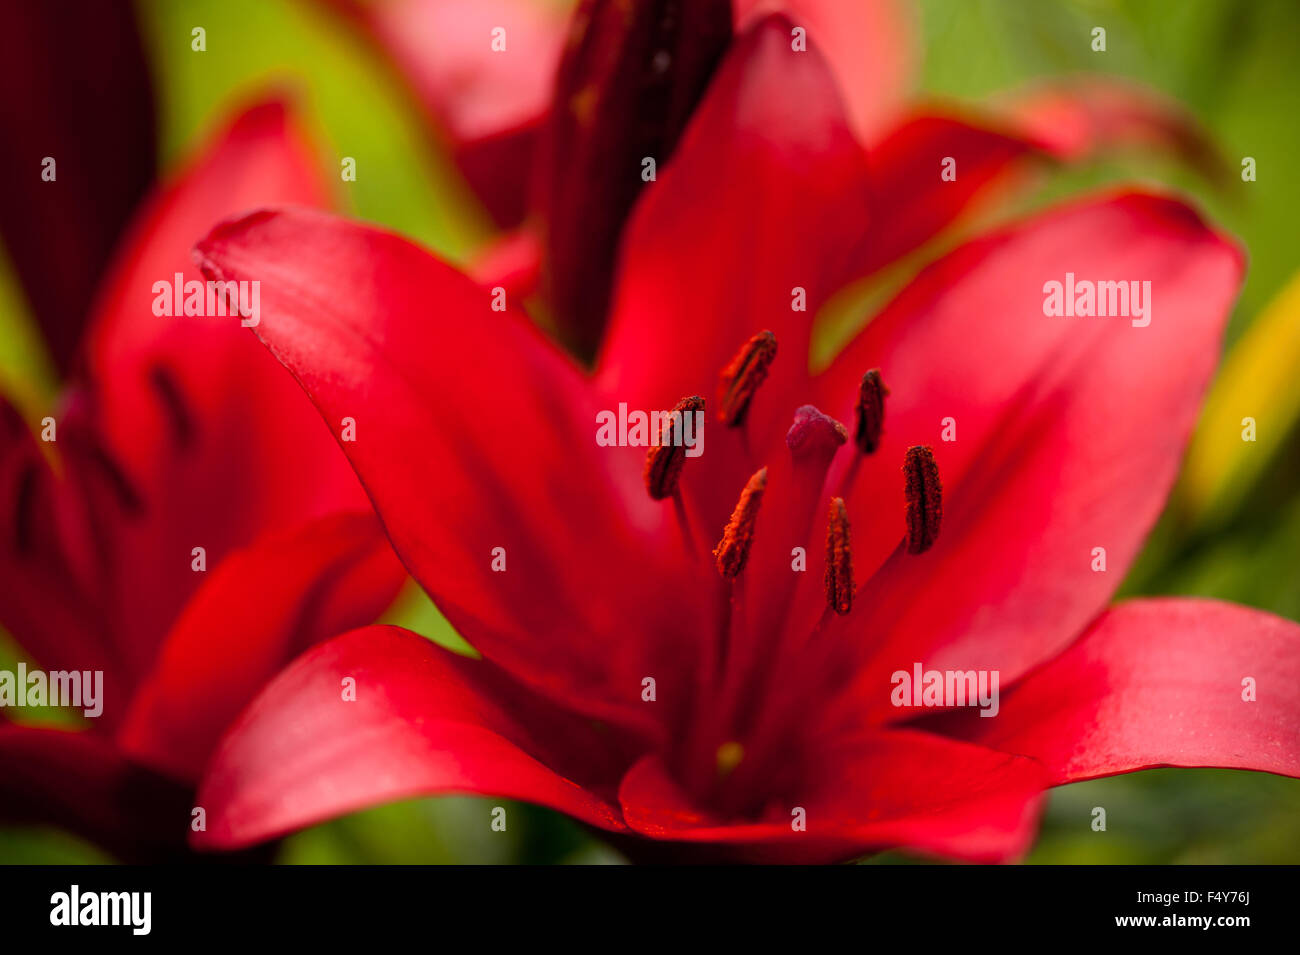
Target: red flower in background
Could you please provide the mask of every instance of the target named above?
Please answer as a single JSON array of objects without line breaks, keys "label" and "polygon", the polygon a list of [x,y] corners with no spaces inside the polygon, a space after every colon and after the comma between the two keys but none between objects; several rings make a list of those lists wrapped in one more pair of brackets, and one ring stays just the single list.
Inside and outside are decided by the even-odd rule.
[{"label": "red flower in background", "polygon": [[[856,254],[857,278],[868,276],[923,245],[997,187],[1045,158],[1074,162],[1129,143],[1173,149],[1209,173],[1221,172],[1213,150],[1190,118],[1175,104],[1136,85],[1094,77],[1071,80],[1010,96],[995,113],[979,115],[951,103],[905,103],[915,59],[914,9],[902,0],[640,0],[634,3],[582,0],[568,17],[564,4],[526,0],[325,0],[374,44],[414,94],[439,148],[447,149],[498,225],[518,227],[486,250],[469,270],[479,282],[533,298],[560,341],[586,362],[595,356],[610,317],[609,307],[624,226],[643,187],[644,159],[652,157],[660,170],[671,163],[682,130],[734,37],[772,11],[787,11],[804,35],[794,42],[812,44],[824,55],[844,104],[848,129],[867,149],[871,185],[845,213],[892,224]],[[914,189],[917,170],[937,170],[945,157],[961,157],[960,175],[940,188]]]},{"label": "red flower in background", "polygon": [[[0,218],[29,301],[68,382],[56,407],[34,413],[0,402],[0,623],[40,667],[50,670],[100,670],[104,676],[103,714],[77,731],[13,723],[13,709],[0,709],[0,819],[61,825],[133,860],[185,852],[194,784],[220,732],[268,677],[293,656],[323,637],[376,619],[404,580],[345,460],[288,376],[238,324],[211,317],[159,317],[153,313],[154,282],[201,279],[187,251],[221,217],[272,201],[320,206],[327,198],[308,151],[277,102],[247,110],[168,185],[149,197],[120,236],[133,182],[152,171],[152,123],[146,82],[126,82],[144,69],[128,11],[87,10],[74,30],[27,4],[6,39],[4,62],[58,67],[48,85],[22,72],[30,96],[14,98],[5,120],[19,165],[9,180],[33,185],[7,190]],[[113,84],[85,63],[111,52]],[[57,161],[55,180],[37,181],[46,149]],[[193,570],[195,547],[205,549],[206,572]]]},{"label": "red flower in background", "polygon": [[[899,167],[895,181],[862,152],[820,55],[791,53],[789,22],[775,17],[736,41],[659,180],[644,193],[624,233],[607,339],[589,378],[517,312],[494,313],[482,288],[399,237],[317,213],[262,211],[219,227],[198,247],[205,275],[263,282],[261,337],[331,421],[352,413],[368,421],[367,439],[344,446],[404,563],[482,659],[457,656],[397,627],[363,628],[313,648],[259,695],[221,744],[200,790],[211,823],[196,845],[236,849],[375,802],[441,792],[485,793],[549,805],[636,847],[760,860],[838,860],[897,845],[965,859],[1004,860],[1027,848],[1045,786],[1161,765],[1241,767],[1300,776],[1300,628],[1258,611],[1209,601],[1154,599],[1107,606],[1169,493],[1242,273],[1241,254],[1179,201],[1130,192],[1052,210],[966,244],[925,270],[822,371],[810,372],[810,314],[911,232],[906,209],[949,208],[933,166]],[[704,456],[684,461],[675,490],[636,450],[598,447],[593,424],[603,408],[667,409],[685,396],[717,394],[722,370],[723,408],[711,406]],[[891,673],[925,668],[999,671],[1004,694],[995,719],[961,712],[930,720],[891,705]],[[1066,274],[1152,282],[1153,322],[1044,316],[1043,284]],[[1242,679],[1267,673],[1270,691],[1243,702]],[[792,288],[806,290],[809,313],[791,311]],[[957,441],[937,440],[945,418],[956,420]],[[340,680],[356,679],[356,701],[340,700]],[[1104,574],[1089,566],[1096,546],[1109,553]],[[791,564],[796,546],[811,557],[805,574]]]}]

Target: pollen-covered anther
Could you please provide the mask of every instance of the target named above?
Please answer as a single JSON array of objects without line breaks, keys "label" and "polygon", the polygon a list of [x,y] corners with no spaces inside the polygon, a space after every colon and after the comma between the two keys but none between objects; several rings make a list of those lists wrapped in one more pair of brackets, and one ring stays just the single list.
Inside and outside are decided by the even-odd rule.
[{"label": "pollen-covered anther", "polygon": [[751,337],[741,348],[721,373],[718,392],[719,404],[718,419],[730,428],[743,424],[753,397],[766,378],[777,351],[777,340],[771,330],[765,330]]},{"label": "pollen-covered anther", "polygon": [[940,531],[942,512],[942,488],[932,448],[925,446],[913,446],[907,450],[904,466],[906,506],[907,549],[910,554],[920,554],[929,549],[936,541]]},{"label": "pollen-covered anther", "polygon": [[883,428],[885,398],[889,393],[888,388],[884,385],[880,369],[871,369],[864,374],[860,386],[856,409],[857,419],[855,437],[855,443],[859,451],[864,454],[872,454],[877,450]]},{"label": "pollen-covered anther", "polygon": [[839,615],[849,614],[852,605],[853,579],[850,546],[849,522],[844,499],[840,497],[833,497],[830,503],[828,518],[826,567],[825,574],[825,587],[828,606]]},{"label": "pollen-covered anther", "polygon": [[737,577],[744,568],[752,545],[756,520],[766,486],[768,470],[764,467],[751,476],[742,492],[721,539],[713,552],[718,571],[724,578],[731,579]]},{"label": "pollen-covered anther", "polygon": [[681,399],[663,420],[657,446],[652,446],[647,454],[644,471],[644,476],[648,492],[653,499],[660,500],[670,497],[676,493],[688,446],[688,438],[698,442],[698,430],[702,425],[705,400],[700,396],[692,396]]}]

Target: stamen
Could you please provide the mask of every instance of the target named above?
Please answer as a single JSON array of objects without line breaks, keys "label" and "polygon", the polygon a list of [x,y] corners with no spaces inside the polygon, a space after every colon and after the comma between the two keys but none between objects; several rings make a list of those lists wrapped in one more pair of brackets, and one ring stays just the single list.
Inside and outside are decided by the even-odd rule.
[{"label": "stamen", "polygon": [[713,552],[719,573],[725,578],[733,579],[743,570],[748,558],[753,539],[755,523],[767,481],[767,468],[763,467],[751,477],[742,491],[738,502],[724,531],[723,536]]},{"label": "stamen", "polygon": [[922,554],[935,543],[939,534],[942,515],[942,488],[937,465],[931,448],[927,446],[913,446],[907,450],[904,467],[905,483],[907,535],[907,551],[912,554]]},{"label": "stamen", "polygon": [[828,607],[843,616],[849,613],[852,605],[853,581],[849,536],[849,524],[845,502],[840,496],[831,499],[828,517],[827,546],[825,585]]},{"label": "stamen", "polygon": [[883,382],[880,369],[870,369],[864,374],[861,382],[856,410],[857,420],[855,443],[862,454],[872,454],[877,450],[883,426],[884,410],[884,400],[889,391]]},{"label": "stamen", "polygon": [[752,336],[741,348],[721,373],[718,393],[719,401],[719,420],[728,427],[736,427],[743,424],[752,398],[766,378],[777,351],[777,340],[769,329]]},{"label": "stamen", "polygon": [[[659,444],[650,448],[645,462],[644,475],[649,495],[656,500],[662,500],[675,494],[684,462],[686,449],[681,429],[686,415],[704,411],[705,401],[700,395],[680,399],[662,426]],[[697,422],[702,423],[702,414]]]}]

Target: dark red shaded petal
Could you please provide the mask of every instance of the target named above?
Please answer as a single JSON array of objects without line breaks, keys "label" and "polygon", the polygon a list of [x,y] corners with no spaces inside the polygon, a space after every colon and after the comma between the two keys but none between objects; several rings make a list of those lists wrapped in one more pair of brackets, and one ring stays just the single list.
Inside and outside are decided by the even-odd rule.
[{"label": "dark red shaded petal", "polygon": [[[943,731],[1005,751],[1030,756],[1047,767],[1055,785],[1161,766],[1247,768],[1300,778],[1300,625],[1257,610],[1207,599],[1138,599],[1110,609],[1064,653],[1024,677],[1004,696],[997,717],[964,716],[935,724]],[[1246,702],[1246,679],[1253,681],[1253,701]]]},{"label": "dark red shaded petal", "polygon": [[[192,837],[199,848],[242,847],[334,816],[390,800],[445,793],[485,794],[533,802],[559,810],[593,826],[616,831],[625,829],[617,809],[603,796],[581,786],[576,780],[616,780],[625,763],[611,751],[611,737],[584,721],[542,704],[488,663],[457,656],[408,631],[393,627],[373,627],[351,632],[319,646],[289,667],[255,700],[220,745],[200,789],[197,803],[208,810],[208,830]],[[344,700],[347,681],[353,681],[355,700]]]},{"label": "dark red shaded petal", "polygon": [[207,274],[226,279],[259,278],[262,282],[262,320],[256,331],[314,399],[328,422],[355,415],[359,438],[344,445],[404,562],[461,634],[493,662],[578,706],[643,721],[650,713],[640,699],[641,680],[681,667],[703,582],[693,582],[676,558],[677,535],[671,508],[654,506],[640,479],[644,449],[596,446],[596,400],[576,368],[517,311],[494,312],[490,293],[403,239],[360,224],[307,212],[263,212],[220,227],[199,245]]},{"label": "dark red shaded petal", "polygon": [[[153,178],[155,163],[154,105],[146,62],[131,3],[85,3],[73,13],[58,4],[18,3],[6,6],[4,28],[0,32],[0,87],[7,91],[0,106],[0,180],[0,234],[55,361],[66,373],[78,349],[95,290],[126,221]],[[42,179],[44,157],[55,159],[56,180],[47,182]]]},{"label": "dark red shaded petal", "polygon": [[185,838],[189,828],[192,792],[185,787],[132,764],[103,736],[90,732],[13,725],[0,721],[0,821],[13,824],[58,826],[95,843],[125,862],[175,861],[186,854]]},{"label": "dark red shaded petal", "polygon": [[263,685],[298,654],[328,637],[373,622],[393,601],[406,577],[372,513],[326,517],[297,531],[272,537],[231,555],[214,570],[187,605],[162,646],[155,667],[138,690],[118,737],[120,746],[138,760],[180,779],[196,782],[219,737]]},{"label": "dark red shaded petal", "polygon": [[[964,247],[927,270],[865,329],[820,381],[825,411],[849,416],[863,369],[879,367],[891,386],[889,418],[879,451],[861,466],[847,501],[855,520],[855,564],[865,576],[891,553],[905,534],[901,464],[907,445],[932,444],[944,488],[943,530],[935,546],[924,555],[897,554],[866,586],[856,605],[867,609],[871,626],[845,641],[871,658],[862,689],[888,713],[888,674],[922,660],[927,666],[1000,670],[1008,681],[1072,641],[1110,598],[1165,501],[1218,353],[1220,336],[1244,269],[1239,251],[1178,201],[1128,193],[1049,212]],[[1050,317],[1044,314],[1045,282],[1064,282],[1067,271],[1090,280],[1148,280],[1154,305],[1149,327],[1133,327],[1129,318]],[[1092,570],[1097,546],[1106,550],[1106,572]],[[956,441],[943,440],[946,418],[956,421]]]},{"label": "dark red shaded petal", "polygon": [[[1042,768],[1032,761],[914,731],[904,730],[863,734],[825,746],[801,778],[801,789],[771,803],[760,821],[723,821],[696,807],[667,774],[657,756],[646,757],[629,770],[618,792],[625,820],[636,833],[658,840],[687,843],[706,859],[755,862],[806,863],[841,861],[890,848],[907,848],[934,855],[981,862],[1004,861],[1021,855],[1032,841],[1046,779]],[[806,832],[791,827],[796,807],[806,810]]]},{"label": "dark red shaded petal", "polygon": [[[411,90],[439,138],[446,138],[459,167],[498,223],[504,227],[519,224],[526,211],[542,121],[549,108],[553,79],[564,42],[566,15],[563,5],[525,0],[397,0],[385,3],[363,3],[356,0],[326,0],[327,4],[346,16],[388,61]],[[494,52],[492,31],[500,26],[505,32],[506,50]]]}]

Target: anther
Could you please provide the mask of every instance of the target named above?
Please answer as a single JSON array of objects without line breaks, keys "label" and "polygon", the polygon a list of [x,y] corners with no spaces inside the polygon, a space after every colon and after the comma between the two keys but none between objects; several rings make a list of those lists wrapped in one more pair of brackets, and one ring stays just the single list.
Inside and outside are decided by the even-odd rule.
[{"label": "anther", "polygon": [[751,476],[742,492],[721,539],[713,552],[718,571],[724,578],[733,579],[744,569],[752,545],[755,523],[767,482],[768,468],[764,467]]},{"label": "anther", "polygon": [[656,500],[666,499],[676,493],[681,471],[685,460],[686,446],[685,423],[688,415],[695,415],[689,426],[690,432],[697,435],[702,424],[705,401],[701,396],[691,396],[680,400],[666,417],[661,428],[658,445],[651,447],[647,454],[644,471],[644,476],[649,495]]},{"label": "anther", "polygon": [[838,614],[843,615],[850,613],[852,604],[853,582],[847,509],[843,498],[834,496],[831,500],[828,516],[827,547],[825,578],[825,587],[828,606]]},{"label": "anther", "polygon": [[904,463],[908,552],[912,554],[922,554],[935,543],[939,534],[942,515],[942,488],[937,465],[931,448],[927,446],[914,446],[908,449]]},{"label": "anther", "polygon": [[743,424],[750,404],[755,393],[766,378],[777,351],[777,340],[771,331],[766,330],[751,337],[741,348],[721,373],[718,392],[719,402],[719,420],[730,428]]},{"label": "anther", "polygon": [[890,393],[884,383],[879,369],[871,369],[864,374],[860,386],[856,409],[857,417],[855,444],[862,454],[872,454],[877,450],[883,427],[885,396]]}]

